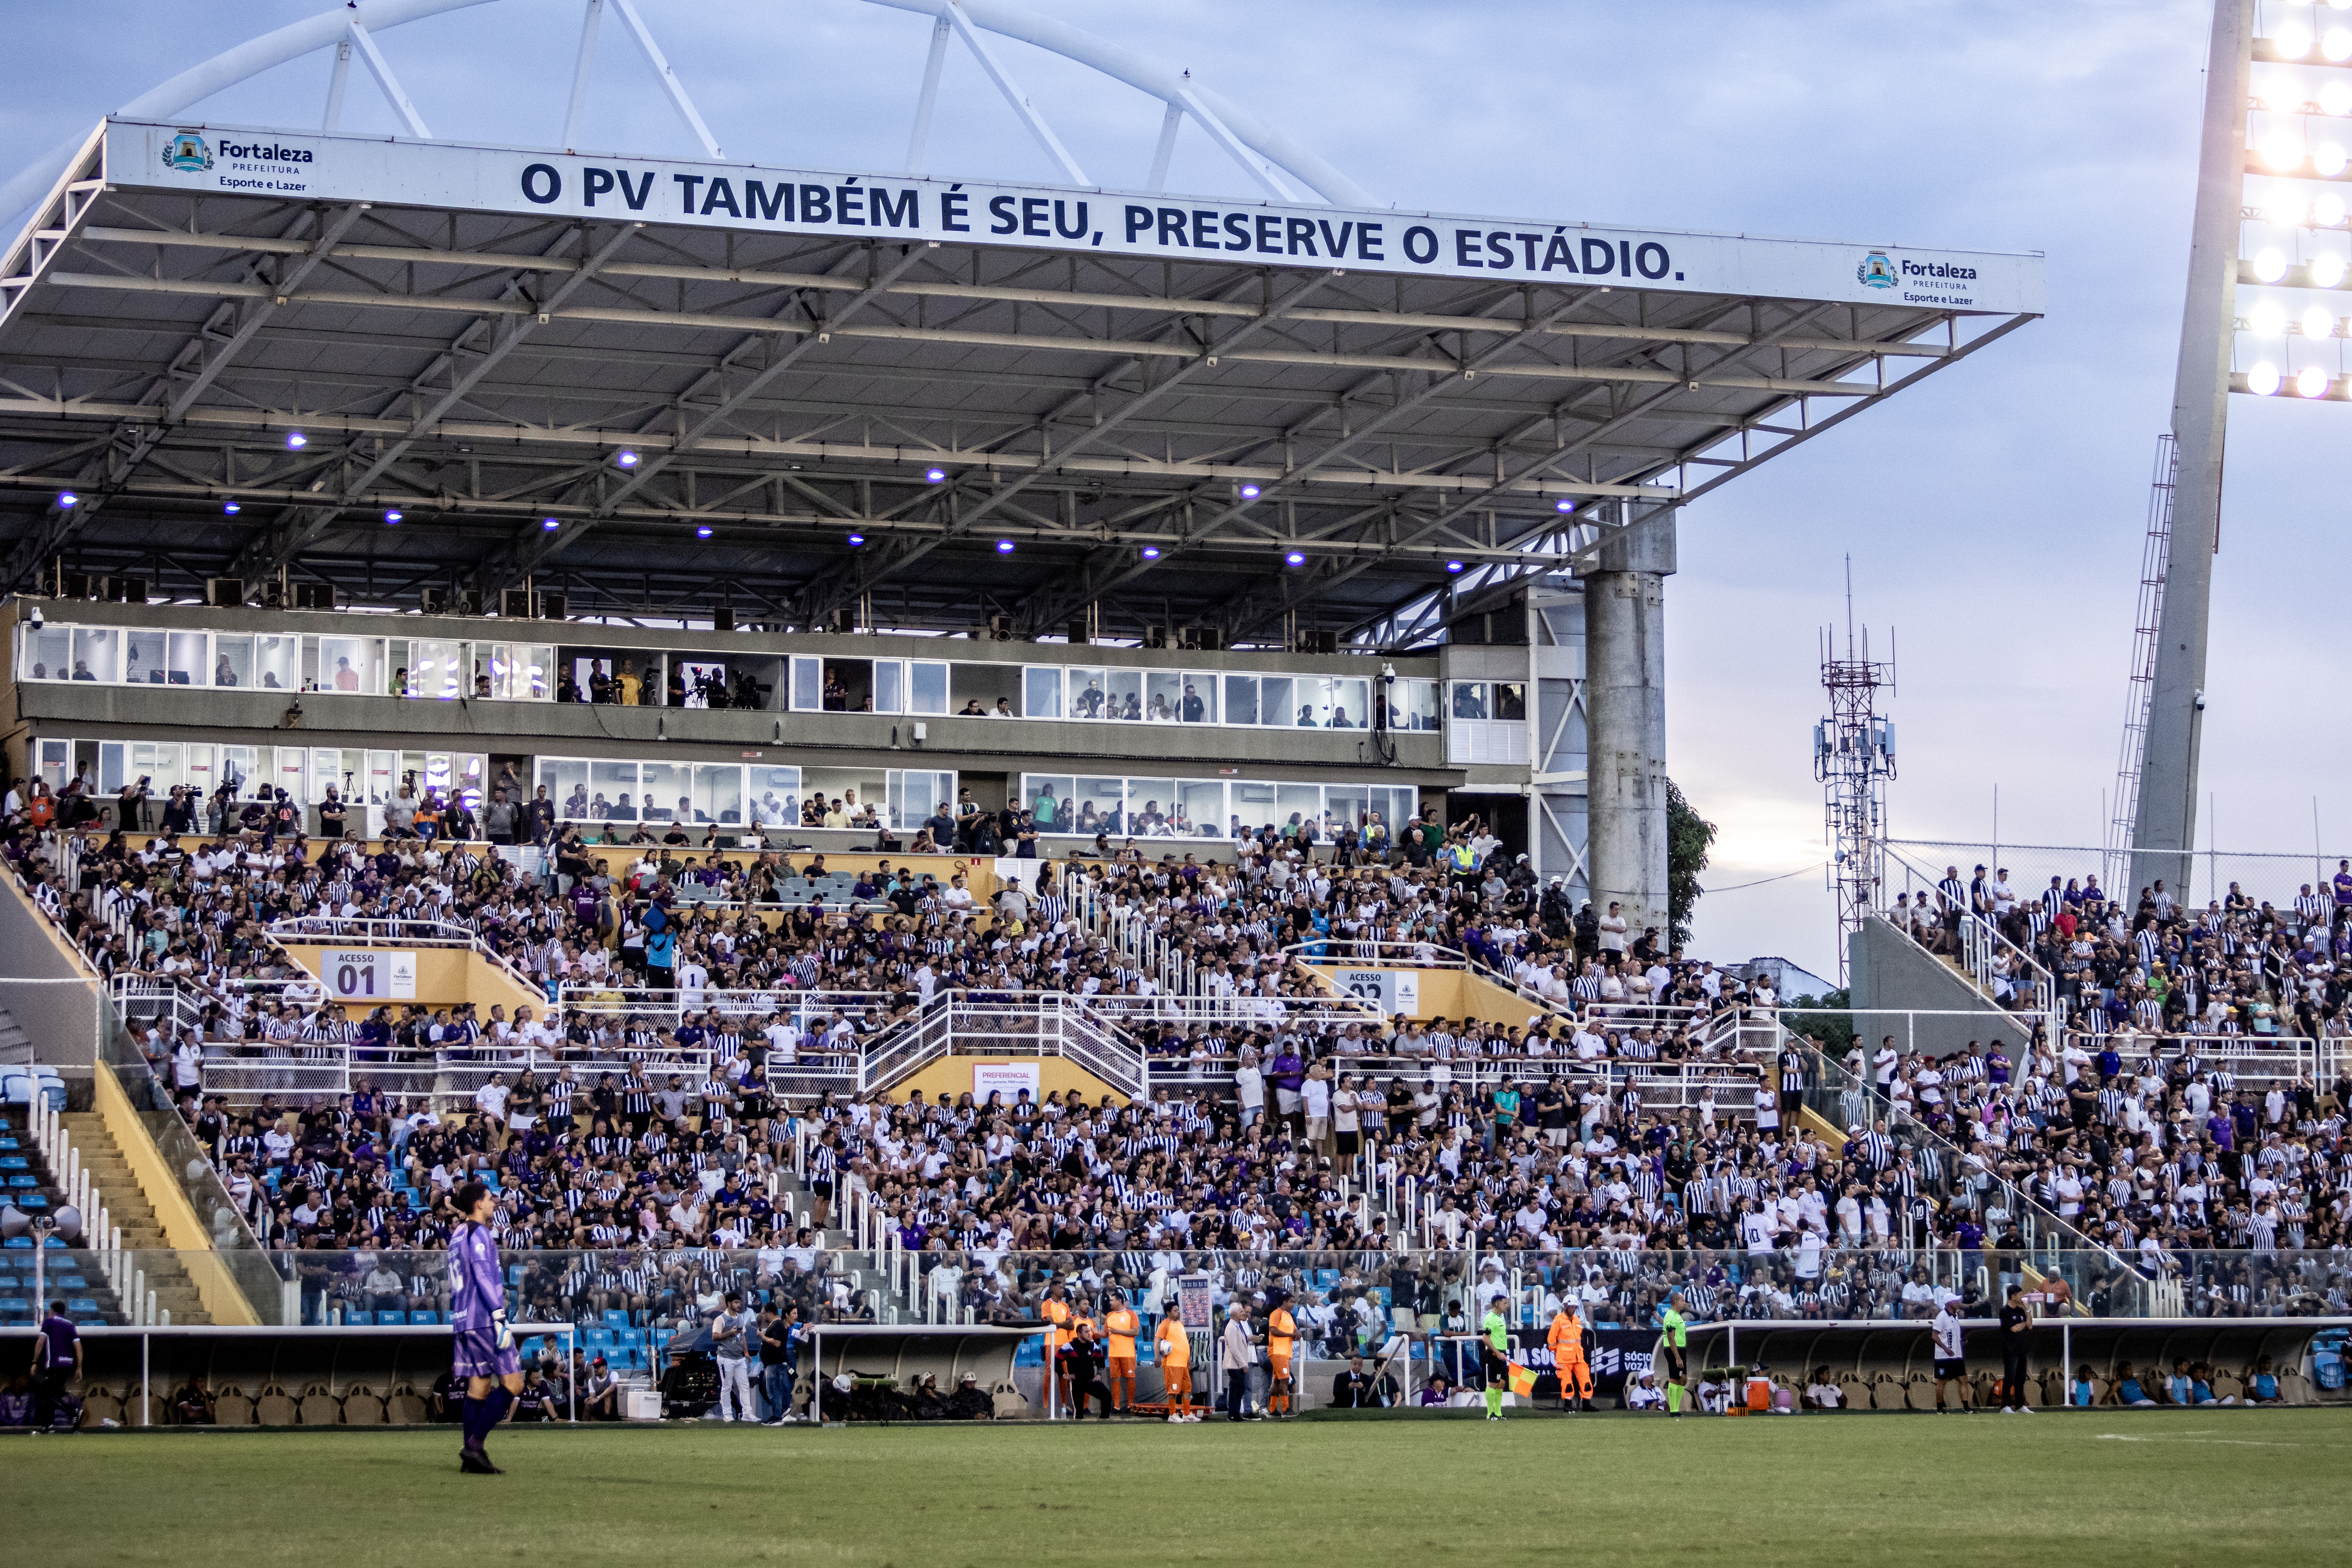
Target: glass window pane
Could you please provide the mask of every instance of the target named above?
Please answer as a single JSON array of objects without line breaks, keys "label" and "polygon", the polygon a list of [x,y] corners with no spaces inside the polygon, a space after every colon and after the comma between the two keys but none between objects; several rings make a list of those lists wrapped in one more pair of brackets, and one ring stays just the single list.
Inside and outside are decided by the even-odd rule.
[{"label": "glass window pane", "polygon": [[521,662],[513,695],[516,700],[552,700],[556,650],[550,645],[523,645],[517,650]]},{"label": "glass window pane", "polygon": [[123,680],[128,684],[163,684],[165,680],[165,633],[142,628],[125,631]]},{"label": "glass window pane", "polygon": [[1486,683],[1481,682],[1454,682],[1453,689],[1452,717],[1458,721],[1485,721],[1488,716]]},{"label": "glass window pane", "polygon": [[1330,708],[1325,727],[1336,729],[1363,729],[1367,727],[1369,713],[1369,682],[1361,679],[1333,679],[1325,683]]},{"label": "glass window pane", "polygon": [[695,822],[739,826],[744,820],[742,812],[743,770],[740,764],[696,764],[693,771],[693,806]]},{"label": "glass window pane", "polygon": [[298,689],[297,664],[299,655],[299,640],[294,636],[265,636],[257,637],[255,653],[256,684],[259,689],[273,690],[293,690]]},{"label": "glass window pane", "polygon": [[1024,679],[1024,715],[1031,718],[1057,719],[1063,715],[1062,696],[1063,670],[1057,667],[1025,667]]},{"label": "glass window pane", "polygon": [[1494,710],[1493,718],[1499,721],[1524,721],[1526,718],[1525,695],[1525,682],[1499,682],[1493,685]]},{"label": "glass window pane", "polygon": [[166,640],[165,679],[167,684],[184,686],[202,686],[209,683],[208,637],[203,633],[170,633]]},{"label": "glass window pane", "polygon": [[[218,779],[215,762],[215,746],[205,743],[188,743],[183,747],[183,781],[199,803],[217,786]],[[199,822],[204,820],[200,813]]]},{"label": "glass window pane", "polygon": [[645,820],[651,822],[691,821],[690,774],[688,765],[650,762],[641,764],[642,807]]},{"label": "glass window pane", "polygon": [[250,636],[216,635],[213,640],[214,668],[211,684],[217,688],[242,688],[253,684],[253,639]]},{"label": "glass window pane", "polygon": [[1178,704],[1179,721],[1188,723],[1214,723],[1217,719],[1215,675],[1206,672],[1186,672],[1181,679],[1181,689]]},{"label": "glass window pane", "polygon": [[917,715],[944,715],[949,711],[950,667],[947,661],[915,660],[908,663],[911,680],[910,702],[907,710]]},{"label": "glass window pane", "polygon": [[322,636],[320,639],[320,685],[321,689],[347,693],[376,693],[383,689],[381,664],[383,646],[381,638]]},{"label": "glass window pane", "polygon": [[1321,791],[1318,785],[1279,784],[1276,785],[1276,818],[1285,837],[1295,837],[1301,829],[1319,821],[1321,807]]},{"label": "glass window pane", "polygon": [[1070,803],[1075,788],[1075,779],[1069,775],[1025,774],[1024,778],[1023,800],[1034,816],[1040,834],[1074,831],[1075,805]]},{"label": "glass window pane", "polygon": [[1182,678],[1178,672],[1149,673],[1146,689],[1146,717],[1152,722],[1173,722],[1177,720],[1179,704],[1181,699]]},{"label": "glass window pane", "polygon": [[1069,694],[1066,713],[1071,719],[1097,719],[1108,716],[1105,712],[1107,699],[1103,669],[1072,667],[1067,671],[1067,687]]},{"label": "glass window pane", "polygon": [[824,677],[822,659],[812,657],[793,657],[790,661],[790,708],[793,710],[822,710]]},{"label": "glass window pane", "polygon": [[1224,830],[1224,785],[1222,781],[1180,780],[1176,782],[1176,803],[1171,815],[1171,832],[1179,837],[1220,837]]},{"label": "glass window pane", "polygon": [[590,818],[589,765],[585,760],[541,757],[534,761],[534,785],[545,789],[560,820],[577,821]]},{"label": "glass window pane", "polygon": [[453,760],[457,789],[460,799],[467,807],[478,815],[486,796],[488,773],[486,755],[477,754],[457,754]]},{"label": "glass window pane", "polygon": [[1236,837],[1244,833],[1255,833],[1276,825],[1276,793],[1274,784],[1236,781],[1230,787],[1230,830]]},{"label": "glass window pane", "polygon": [[1336,837],[1341,831],[1351,830],[1360,833],[1369,821],[1370,795],[1368,787],[1361,785],[1328,785],[1325,789],[1324,818],[1330,836]]},{"label": "glass window pane", "polygon": [[589,765],[589,799],[586,815],[590,820],[633,824],[639,820],[638,796],[638,764],[633,762],[592,761]]},{"label": "glass window pane", "polygon": [[119,673],[120,633],[113,629],[75,629],[72,633],[71,668],[68,679],[76,681],[92,681],[110,684],[116,682]]},{"label": "glass window pane", "polygon": [[38,629],[27,627],[25,634],[23,668],[26,679],[40,680],[61,680],[68,678],[72,668],[71,632],[66,627],[53,626]]},{"label": "glass window pane", "polygon": [[905,710],[905,662],[894,659],[877,659],[873,665],[874,711],[895,714]]},{"label": "glass window pane", "polygon": [[1111,669],[1104,672],[1105,699],[1101,707],[1101,717],[1123,722],[1140,722],[1145,715],[1143,676],[1142,671]]},{"label": "glass window pane", "polygon": [[454,700],[465,690],[464,645],[455,641],[417,639],[412,643],[412,662],[409,668],[408,686],[410,694],[420,699]]},{"label": "glass window pane", "polygon": [[99,749],[100,758],[98,789],[100,794],[110,796],[118,794],[124,785],[128,747],[122,742],[100,742]]},{"label": "glass window pane", "polygon": [[1169,833],[1169,809],[1174,797],[1174,782],[1167,778],[1132,778],[1127,781],[1127,793],[1130,809],[1127,831],[1135,837],[1164,837]]},{"label": "glass window pane", "polygon": [[340,798],[347,798],[351,792],[349,784],[357,782],[355,773],[347,781],[343,752],[339,748],[312,748],[310,752],[307,785],[309,791],[308,799],[314,803],[324,800],[326,790],[332,787]]},{"label": "glass window pane", "polygon": [[1262,679],[1259,722],[1263,725],[1287,727],[1295,723],[1293,678],[1283,676],[1268,676]]},{"label": "glass window pane", "polygon": [[370,805],[382,805],[393,799],[397,790],[398,753],[388,751],[371,751],[366,753],[365,802]]},{"label": "glass window pane", "polygon": [[800,768],[755,765],[749,770],[754,798],[750,811],[752,820],[764,826],[796,826],[799,820],[802,781]]},{"label": "glass window pane", "polygon": [[1223,695],[1224,722],[1230,724],[1254,725],[1259,722],[1259,682],[1256,677],[1227,675],[1223,679]]},{"label": "glass window pane", "polygon": [[222,746],[219,784],[228,787],[236,798],[241,799],[248,797],[254,788],[257,767],[255,748],[247,746]]},{"label": "glass window pane", "polygon": [[36,775],[48,786],[53,795],[64,789],[71,775],[70,741],[46,741],[37,742],[37,754],[35,760]]},{"label": "glass window pane", "polygon": [[1077,803],[1073,831],[1088,836],[1099,833],[1123,834],[1124,830],[1124,780],[1117,777],[1080,777],[1076,780],[1074,794]]},{"label": "glass window pane", "polygon": [[1436,731],[1440,727],[1437,690],[1438,682],[1421,679],[1402,679],[1395,683],[1396,713],[1391,721],[1393,727],[1419,731]]}]

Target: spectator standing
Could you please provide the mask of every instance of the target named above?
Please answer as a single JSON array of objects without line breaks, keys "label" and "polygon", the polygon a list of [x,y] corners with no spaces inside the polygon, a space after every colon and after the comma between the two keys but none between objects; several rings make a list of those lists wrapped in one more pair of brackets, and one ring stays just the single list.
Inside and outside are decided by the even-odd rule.
[{"label": "spectator standing", "polygon": [[719,1394],[716,1417],[723,1422],[757,1420],[750,1388],[751,1347],[755,1341],[756,1324],[752,1315],[743,1310],[740,1293],[728,1292],[721,1311],[713,1321],[711,1331],[715,1360],[719,1374]]}]

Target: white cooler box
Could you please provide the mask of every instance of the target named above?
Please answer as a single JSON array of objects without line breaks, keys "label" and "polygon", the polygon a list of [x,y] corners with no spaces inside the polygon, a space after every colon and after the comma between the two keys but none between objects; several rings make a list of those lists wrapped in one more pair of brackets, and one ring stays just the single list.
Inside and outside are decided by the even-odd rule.
[{"label": "white cooler box", "polygon": [[621,1393],[622,1414],[625,1419],[635,1421],[659,1421],[662,1417],[662,1396],[657,1389],[626,1389]]}]

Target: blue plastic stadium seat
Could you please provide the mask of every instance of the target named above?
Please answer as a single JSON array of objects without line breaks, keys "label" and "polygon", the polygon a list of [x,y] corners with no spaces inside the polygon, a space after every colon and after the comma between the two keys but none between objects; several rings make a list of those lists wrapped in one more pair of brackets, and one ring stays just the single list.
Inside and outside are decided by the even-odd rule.
[{"label": "blue plastic stadium seat", "polygon": [[0,1243],[0,1248],[12,1249],[30,1249],[32,1244],[29,1237],[10,1237]]},{"label": "blue plastic stadium seat", "polygon": [[[26,1173],[16,1173],[8,1176],[6,1180],[8,1188],[20,1189],[37,1188],[39,1184],[37,1178]],[[20,1160],[19,1166],[24,1163]]]},{"label": "blue plastic stadium seat", "polygon": [[371,1311],[346,1310],[343,1320],[345,1326],[374,1326],[375,1315]]},{"label": "blue plastic stadium seat", "polygon": [[100,1311],[99,1304],[93,1298],[68,1299],[68,1310],[78,1317],[84,1313],[95,1314]]},{"label": "blue plastic stadium seat", "polygon": [[[47,1197],[38,1193],[12,1192],[9,1198],[19,1207],[25,1209],[45,1209],[50,1205]],[[64,1243],[60,1240],[52,1237],[47,1245],[63,1247]]]},{"label": "blue plastic stadium seat", "polygon": [[20,1295],[10,1295],[5,1297],[0,1297],[0,1316],[21,1316],[29,1317],[34,1310],[29,1298]]},{"label": "blue plastic stadium seat", "polygon": [[615,1343],[615,1331],[609,1327],[593,1327],[586,1330],[581,1338],[586,1346],[599,1348],[608,1347]]},{"label": "blue plastic stadium seat", "polygon": [[439,1312],[430,1310],[418,1310],[408,1312],[408,1321],[410,1325],[424,1326],[436,1325],[441,1321]]},{"label": "blue plastic stadium seat", "polygon": [[18,1153],[9,1155],[0,1155],[0,1170],[14,1172],[24,1172],[29,1170],[29,1163],[26,1158]]},{"label": "blue plastic stadium seat", "polygon": [[21,1145],[18,1140],[13,1136],[0,1136],[0,1150],[14,1151],[20,1149]]},{"label": "blue plastic stadium seat", "polygon": [[632,1325],[628,1312],[622,1310],[606,1310],[603,1315],[603,1321],[607,1327],[616,1329],[629,1329]]}]

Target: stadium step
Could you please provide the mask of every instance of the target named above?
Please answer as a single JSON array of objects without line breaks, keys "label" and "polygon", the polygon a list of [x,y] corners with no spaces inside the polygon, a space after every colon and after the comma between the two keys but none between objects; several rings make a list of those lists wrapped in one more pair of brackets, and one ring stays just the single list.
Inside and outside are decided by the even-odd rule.
[{"label": "stadium step", "polygon": [[0,1008],[0,1065],[21,1065],[29,1063],[34,1059],[30,1037],[24,1029],[5,1008]]},{"label": "stadium step", "polygon": [[68,1112],[63,1119],[66,1132],[107,1206],[110,1223],[121,1229],[123,1247],[142,1253],[137,1266],[146,1270],[146,1288],[156,1295],[158,1310],[169,1310],[173,1324],[211,1322],[193,1279],[168,1250],[170,1244],[152,1203],[102,1120],[96,1112]]}]

